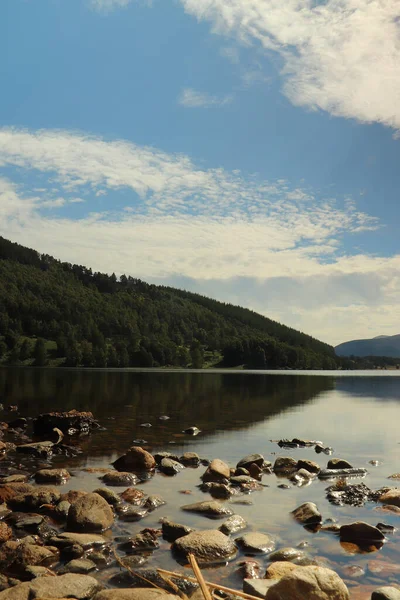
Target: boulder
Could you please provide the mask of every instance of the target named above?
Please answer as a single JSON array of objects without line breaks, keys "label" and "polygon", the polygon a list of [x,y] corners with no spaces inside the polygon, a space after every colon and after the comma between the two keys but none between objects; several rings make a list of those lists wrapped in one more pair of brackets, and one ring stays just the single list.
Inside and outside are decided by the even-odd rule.
[{"label": "boulder", "polygon": [[71,477],[70,473],[65,469],[42,469],[38,471],[34,475],[36,483],[42,484],[40,483],[61,484],[66,483]]},{"label": "boulder", "polygon": [[226,483],[227,479],[228,481],[231,475],[229,466],[223,461],[219,459],[214,459],[210,464],[205,472],[202,476],[203,482],[207,482]]},{"label": "boulder", "polygon": [[228,535],[239,532],[247,527],[247,523],[245,519],[239,515],[234,514],[227,519],[219,528],[220,531],[226,535]]},{"label": "boulder", "polygon": [[280,561],[272,562],[267,568],[265,575],[265,579],[280,579],[285,576],[289,574],[296,569],[300,567],[296,564],[285,560],[286,561]]},{"label": "boulder", "polygon": [[68,531],[98,532],[105,530],[111,527],[114,521],[113,511],[105,499],[99,495],[94,493],[89,493],[77,500],[69,509],[67,521],[67,527]]},{"label": "boulder", "polygon": [[171,594],[164,590],[155,588],[121,588],[117,589],[110,589],[97,593],[92,600],[178,600],[179,596]]},{"label": "boulder", "polygon": [[156,466],[156,462],[153,456],[149,452],[138,446],[132,446],[127,453],[116,460],[113,465],[117,470],[126,471],[132,471],[141,472],[153,470]]},{"label": "boulder", "polygon": [[270,587],[265,596],[266,600],[299,600],[350,600],[349,592],[346,586],[339,576],[332,570],[316,566],[298,567],[282,578],[276,583]]},{"label": "boulder", "polygon": [[102,479],[105,484],[111,486],[125,486],[134,485],[138,483],[139,479],[135,474],[129,472],[109,471],[102,476]]},{"label": "boulder", "polygon": [[235,540],[238,546],[247,554],[265,554],[272,551],[275,547],[275,541],[270,535],[262,533],[255,532],[251,532],[246,534]]},{"label": "boulder", "polygon": [[224,505],[217,501],[204,501],[182,506],[182,510],[202,514],[207,517],[214,518],[221,518],[232,515],[233,511],[229,507]]},{"label": "boulder", "polygon": [[191,552],[200,564],[206,564],[224,562],[232,559],[236,556],[237,550],[235,543],[228,537],[218,530],[203,530],[205,531],[193,532],[177,539],[172,546],[174,552],[185,557]]},{"label": "boulder", "polygon": [[291,513],[295,520],[300,523],[304,525],[314,525],[320,523],[322,518],[321,514],[318,509],[315,503],[310,502],[306,502],[298,507]]},{"label": "boulder", "polygon": [[38,578],[30,582],[30,596],[32,599],[55,598],[66,598],[70,597],[82,600],[90,598],[103,587],[97,580],[90,576],[86,575],[68,573],[55,577],[44,577]]},{"label": "boulder", "polygon": [[327,465],[327,469],[342,469],[353,468],[353,466],[347,461],[343,459],[337,458],[333,458],[328,461]]},{"label": "boulder", "polygon": [[380,496],[379,501],[386,505],[391,505],[395,506],[400,507],[400,488],[393,488],[386,492],[382,495]]},{"label": "boulder", "polygon": [[373,591],[371,596],[371,600],[400,600],[400,589],[390,586],[385,586]]},{"label": "boulder", "polygon": [[90,412],[83,412],[75,410],[72,410],[67,412],[56,412],[41,414],[33,421],[33,425],[34,435],[43,436],[51,434],[54,428],[57,428],[65,434],[84,433],[89,432],[93,429],[98,428],[99,424],[95,420],[93,414]]},{"label": "boulder", "polygon": [[341,542],[347,542],[367,544],[372,543],[383,543],[386,539],[383,533],[378,528],[363,522],[355,522],[350,524],[341,526],[339,533]]}]

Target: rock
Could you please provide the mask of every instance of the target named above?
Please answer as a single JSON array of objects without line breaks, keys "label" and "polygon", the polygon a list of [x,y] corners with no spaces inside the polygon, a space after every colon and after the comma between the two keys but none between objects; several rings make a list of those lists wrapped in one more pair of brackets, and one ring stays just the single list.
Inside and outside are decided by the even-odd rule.
[{"label": "rock", "polygon": [[41,442],[37,442],[19,445],[15,448],[18,453],[29,454],[39,457],[47,458],[52,455],[53,451],[54,443],[50,441],[45,441]]},{"label": "rock", "polygon": [[168,541],[173,542],[177,539],[186,535],[193,531],[189,526],[183,525],[164,519],[162,522],[162,537]]},{"label": "rock", "polygon": [[15,474],[4,477],[1,478],[1,483],[3,484],[16,483],[24,483],[28,481],[29,477],[29,475],[20,473],[22,474]]},{"label": "rock", "polygon": [[272,551],[275,547],[275,541],[270,535],[256,532],[251,532],[246,534],[235,540],[238,546],[247,554],[265,554]]},{"label": "rock", "polygon": [[198,467],[200,464],[200,458],[198,454],[194,452],[186,452],[179,458],[179,462],[183,464],[184,466],[193,467]]},{"label": "rock", "polygon": [[10,527],[5,523],[4,522],[0,522],[0,544],[5,542],[10,539],[11,539],[12,535],[12,531]]},{"label": "rock", "polygon": [[321,514],[315,504],[311,502],[306,502],[298,507],[291,513],[296,521],[304,525],[312,525],[320,523],[322,518]]},{"label": "rock", "polygon": [[231,475],[229,466],[223,461],[219,459],[214,459],[210,464],[207,469],[205,473],[201,476],[203,482],[207,482],[226,483],[227,479],[228,481]]},{"label": "rock", "polygon": [[297,468],[297,462],[294,458],[290,457],[278,457],[275,461],[273,468],[274,472],[281,474],[293,473]]},{"label": "rock", "polygon": [[236,546],[233,541],[218,530],[203,530],[205,531],[193,532],[179,538],[173,544],[172,549],[179,555],[187,556],[187,554],[192,553],[200,564],[206,564],[224,562],[232,559],[236,556],[237,550]]},{"label": "rock", "polygon": [[8,501],[8,505],[14,510],[29,511],[37,511],[44,505],[56,505],[60,500],[61,496],[60,492],[56,488],[48,487],[43,487],[39,488],[33,488],[33,491],[15,496]]},{"label": "rock", "polygon": [[239,515],[234,514],[227,519],[219,528],[220,531],[226,535],[228,535],[239,532],[247,527],[247,523],[245,519]]},{"label": "rock", "polygon": [[61,484],[65,483],[69,480],[71,476],[69,472],[65,469],[43,469],[36,472],[34,476],[36,483],[44,483]]},{"label": "rock", "polygon": [[115,486],[123,486],[136,485],[139,480],[135,474],[127,472],[110,471],[105,473],[101,478],[106,485]]},{"label": "rock", "polygon": [[161,533],[159,530],[149,529],[144,529],[129,540],[130,547],[130,551],[133,552],[152,551],[159,548],[159,543],[157,539]]},{"label": "rock", "polygon": [[26,537],[19,541],[7,541],[0,546],[0,569],[8,573],[19,573],[24,570],[26,566],[36,566],[34,565],[48,566],[58,561],[59,556],[57,548],[51,547],[45,547],[33,543],[33,538]]},{"label": "rock", "polygon": [[29,582],[30,588],[30,595],[32,599],[55,598],[75,598],[79,600],[90,598],[97,592],[102,589],[102,585],[97,580],[90,576],[86,575],[68,573],[57,577],[42,577]]},{"label": "rock", "polygon": [[55,546],[59,547],[63,547],[70,546],[74,544],[77,544],[86,549],[97,547],[102,547],[107,544],[107,540],[101,535],[96,534],[92,533],[81,533],[65,532],[59,534],[55,537],[50,539],[50,543]]},{"label": "rock", "polygon": [[345,505],[356,506],[362,506],[369,501],[377,501],[381,495],[379,492],[375,492],[368,488],[364,483],[356,484],[344,484],[340,479],[337,483],[327,488],[327,499],[333,504],[341,506]]},{"label": "rock", "polygon": [[222,483],[210,482],[206,482],[201,484],[200,489],[204,492],[210,493],[212,497],[222,499],[228,499],[235,493],[229,486]]},{"label": "rock", "polygon": [[98,488],[92,492],[95,493],[101,496],[105,499],[107,503],[113,506],[119,504],[121,500],[118,494],[112,490],[111,490],[107,488]]},{"label": "rock", "polygon": [[71,531],[94,532],[102,531],[111,527],[114,521],[114,517],[113,512],[106,500],[97,494],[91,493],[78,499],[69,509],[67,521],[67,529]]},{"label": "rock", "polygon": [[161,464],[161,461],[165,458],[169,458],[176,461],[180,462],[178,456],[170,452],[164,451],[159,451],[161,452],[157,452],[153,455],[157,465]]},{"label": "rock", "polygon": [[126,471],[134,471],[141,472],[153,470],[156,466],[156,462],[153,456],[148,452],[139,446],[132,446],[125,455],[122,456],[113,463],[113,465],[117,470]]},{"label": "rock", "polygon": [[316,474],[310,472],[305,469],[300,469],[291,475],[290,480],[294,484],[299,486],[309,484],[316,476]]},{"label": "rock", "polygon": [[316,566],[298,567],[269,588],[266,595],[266,600],[284,600],[289,598],[293,600],[349,600],[350,596],[347,587],[338,575],[332,570]]},{"label": "rock", "polygon": [[60,500],[61,501],[65,501],[71,504],[75,502],[80,498],[81,498],[87,494],[87,492],[80,490],[69,490],[69,491],[61,495]]},{"label": "rock", "polygon": [[152,588],[130,588],[110,589],[97,593],[92,600],[177,600],[180,596],[173,595],[162,589]]},{"label": "rock", "polygon": [[158,495],[150,495],[145,501],[142,507],[151,512],[152,511],[160,507],[161,506],[166,504],[165,500],[160,496]]},{"label": "rock", "polygon": [[244,475],[240,475],[238,476],[231,476],[230,481],[231,484],[236,486],[240,486],[248,484],[258,484],[257,480],[250,476]]},{"label": "rock", "polygon": [[221,518],[225,516],[229,516],[233,514],[233,511],[228,507],[222,504],[217,501],[204,501],[182,506],[181,509],[190,512],[195,512],[211,518]]},{"label": "rock", "polygon": [[400,488],[393,488],[380,496],[379,501],[384,504],[389,505],[400,507]]},{"label": "rock", "polygon": [[268,565],[265,575],[265,579],[280,579],[299,567],[298,565],[288,561],[277,561]]},{"label": "rock", "polygon": [[301,459],[297,461],[297,468],[298,470],[302,469],[306,469],[308,472],[313,473],[318,473],[321,469],[319,465],[315,462],[311,460]]},{"label": "rock", "polygon": [[260,481],[262,478],[262,472],[263,472],[262,468],[257,465],[257,464],[254,463],[249,466],[249,472],[250,476]]},{"label": "rock", "polygon": [[380,588],[379,588],[373,592],[371,596],[371,600],[400,600],[400,589],[390,586],[385,586]]},{"label": "rock", "polygon": [[264,462],[265,462],[263,455],[259,454],[251,454],[244,457],[237,463],[236,468],[244,468],[248,470],[251,465],[255,464],[261,468],[264,466]]},{"label": "rock", "polygon": [[140,520],[146,516],[148,512],[145,508],[136,506],[131,506],[125,505],[123,506],[117,506],[117,510],[119,518],[125,521],[132,521],[132,522]]},{"label": "rock", "polygon": [[136,488],[129,488],[124,491],[124,492],[119,495],[122,499],[130,504],[139,506],[140,505],[141,505],[145,497],[145,495],[143,491]]},{"label": "rock", "polygon": [[25,483],[19,483],[5,483],[0,484],[0,503],[9,502],[7,501],[15,496],[33,491],[35,489],[32,485]]},{"label": "rock", "polygon": [[248,559],[239,563],[239,573],[243,579],[256,579],[260,577],[260,572],[261,566],[259,562],[253,559]]},{"label": "rock", "polygon": [[377,528],[364,522],[355,522],[348,525],[341,526],[339,534],[340,534],[340,540],[344,542],[361,543],[365,544],[370,543],[381,543],[385,541],[385,535]]},{"label": "rock", "polygon": [[196,436],[197,435],[201,432],[196,426],[191,426],[193,427],[185,428],[187,429],[183,430],[183,433],[190,435]]},{"label": "rock", "polygon": [[33,422],[34,435],[44,436],[52,433],[54,428],[57,428],[65,434],[73,432],[80,433],[89,433],[92,429],[96,429],[100,426],[95,420],[91,412],[83,412],[75,410],[73,410],[66,412],[53,412],[39,415]]},{"label": "rock", "polygon": [[65,572],[70,573],[82,574],[86,574],[96,569],[96,565],[92,560],[81,558],[77,558],[79,559],[74,559],[70,561],[66,564],[64,568]]},{"label": "rock", "polygon": [[30,579],[34,579],[38,577],[56,576],[54,572],[54,571],[51,570],[45,567],[39,566],[28,566],[25,570],[25,575]]},{"label": "rock", "polygon": [[159,466],[159,470],[166,475],[172,476],[178,474],[184,467],[182,464],[177,461],[173,460],[170,458],[163,458]]},{"label": "rock", "polygon": [[327,469],[344,469],[353,468],[353,466],[347,461],[343,459],[337,458],[333,458],[328,461],[327,465]]},{"label": "rock", "polygon": [[369,572],[378,577],[382,580],[388,580],[399,577],[400,572],[400,565],[396,563],[391,563],[386,560],[370,560],[368,563],[368,568]]},{"label": "rock", "polygon": [[286,562],[297,563],[305,561],[307,557],[306,553],[302,550],[298,548],[286,547],[277,550],[269,555],[268,558],[271,561],[282,562]]},{"label": "rock", "polygon": [[243,592],[249,594],[258,598],[266,598],[267,593],[271,586],[275,584],[275,581],[266,579],[248,578],[243,580]]}]

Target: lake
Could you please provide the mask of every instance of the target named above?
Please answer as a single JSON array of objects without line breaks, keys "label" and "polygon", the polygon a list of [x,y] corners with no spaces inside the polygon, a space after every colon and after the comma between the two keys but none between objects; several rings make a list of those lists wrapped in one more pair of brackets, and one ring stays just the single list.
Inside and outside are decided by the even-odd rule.
[{"label": "lake", "polygon": [[[0,370],[0,401],[4,406],[17,405],[19,416],[33,417],[40,413],[56,410],[91,410],[103,428],[77,441],[82,453],[73,458],[54,457],[49,461],[52,466],[67,466],[74,477],[62,488],[93,490],[101,484],[98,473],[83,470],[107,467],[137,440],[149,451],[166,450],[178,455],[190,450],[207,459],[220,458],[233,466],[246,454],[258,452],[273,463],[278,456],[312,459],[324,468],[330,456],[315,453],[314,448],[281,449],[274,440],[293,437],[320,441],[334,449],[332,456],[347,459],[353,466],[368,468],[368,475],[362,481],[372,489],[397,484],[387,476],[400,471],[400,376],[396,371],[376,372],[327,372],[321,373],[218,371],[186,372],[169,371],[16,369],[4,368]],[[272,474],[263,476],[262,483],[268,486],[245,497],[252,504],[234,504],[239,498],[228,501],[249,523],[249,529],[276,535],[277,547],[296,546],[303,541],[307,552],[338,572],[354,592],[354,598],[368,598],[368,590],[390,581],[400,583],[400,535],[395,531],[381,550],[371,553],[358,553],[354,547],[343,546],[333,533],[311,533],[293,521],[289,512],[305,501],[316,502],[324,519],[335,519],[341,524],[362,520],[374,525],[381,521],[396,526],[400,523],[399,515],[380,512],[372,502],[362,507],[336,506],[328,503],[325,490],[330,483],[317,480],[307,486],[284,489],[277,486],[289,482]],[[187,468],[175,477],[158,474],[139,486],[147,493],[160,493],[168,503],[137,523],[116,522],[112,535],[134,534],[145,527],[157,527],[162,516],[193,527],[206,529],[221,524],[180,510],[181,505],[211,498],[197,488],[205,466],[195,469]],[[236,586],[242,585],[235,569],[242,556],[227,567],[205,571],[208,578]],[[180,570],[169,551],[169,544],[164,541],[149,559],[147,565]],[[18,456],[19,467],[33,473],[39,467],[48,466],[45,460]],[[121,570],[112,564],[98,576],[104,580]],[[5,460],[0,465],[0,474],[16,467],[16,461]],[[197,426],[202,432],[195,437],[182,433],[188,426]],[[12,420],[16,413],[2,412],[0,420]],[[268,564],[268,557],[258,557],[263,566]],[[387,575],[387,563],[393,566]],[[355,565],[362,569],[348,570]],[[165,414],[169,420],[159,420]],[[378,461],[375,467],[369,461]]]}]

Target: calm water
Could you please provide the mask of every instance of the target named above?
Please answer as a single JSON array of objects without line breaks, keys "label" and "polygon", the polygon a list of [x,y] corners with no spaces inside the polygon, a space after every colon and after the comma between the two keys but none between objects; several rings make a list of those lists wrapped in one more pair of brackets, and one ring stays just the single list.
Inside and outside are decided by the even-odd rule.
[{"label": "calm water", "polygon": [[[400,470],[400,378],[395,372],[310,374],[274,374],[235,372],[183,372],[89,371],[0,369],[0,402],[6,405],[17,405],[21,416],[30,417],[49,410],[91,410],[104,429],[78,441],[83,453],[70,461],[56,456],[50,463],[55,466],[67,465],[74,476],[64,488],[92,490],[99,486],[98,473],[89,473],[83,469],[106,467],[129,447],[135,439],[145,438],[147,450],[169,450],[179,455],[190,449],[209,459],[218,457],[233,465],[247,453],[259,452],[273,462],[278,455],[314,459],[324,468],[329,457],[309,449],[282,450],[271,440],[296,437],[320,440],[335,449],[333,456],[347,459],[355,466],[369,468],[369,473],[363,481],[372,489],[393,483],[386,477]],[[381,577],[373,561],[400,563],[400,536],[396,532],[380,551],[372,554],[353,554],[341,546],[337,537],[326,533],[311,534],[293,522],[288,513],[304,501],[316,501],[324,518],[335,518],[342,524],[356,520],[400,524],[399,517],[379,512],[372,503],[363,508],[335,507],[325,499],[326,482],[317,481],[303,488],[278,489],[281,480],[272,475],[263,477],[264,490],[250,495],[252,505],[236,504],[233,509],[248,520],[250,529],[276,534],[277,547],[292,546],[306,540],[309,553],[324,560],[344,578],[350,587],[378,585],[389,580],[400,583],[400,573]],[[118,523],[111,534],[134,533],[146,526],[157,526],[159,518],[165,516],[199,528],[214,528],[215,522],[183,512],[179,508],[184,504],[210,498],[196,488],[204,468],[187,469],[172,479],[159,474],[140,486],[148,493],[161,493],[168,503],[138,523]],[[149,565],[178,568],[169,552],[169,544],[164,542],[149,561]],[[208,574],[210,578],[236,584],[240,581],[234,573],[237,564],[233,564]],[[361,565],[367,572],[361,577],[348,576],[346,568],[351,565]],[[44,461],[23,458],[22,465],[32,472]],[[183,434],[182,430],[193,424],[201,429],[200,435],[193,437]],[[354,598],[368,597],[369,587],[354,590]],[[379,460],[379,467],[370,466],[369,460]],[[168,421],[159,420],[160,415],[169,415]],[[140,427],[145,422],[152,423],[152,428]],[[0,416],[4,420],[13,418],[13,414]],[[181,490],[190,490],[192,495],[182,495]],[[267,558],[260,558],[263,565],[268,563]]]}]

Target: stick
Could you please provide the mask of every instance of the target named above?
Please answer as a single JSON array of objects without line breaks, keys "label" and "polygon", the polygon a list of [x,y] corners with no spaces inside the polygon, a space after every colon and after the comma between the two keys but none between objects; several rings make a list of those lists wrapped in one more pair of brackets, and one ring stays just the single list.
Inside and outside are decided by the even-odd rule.
[{"label": "stick", "polygon": [[[206,585],[213,589],[216,589],[239,596],[248,600],[259,600],[259,598],[243,592],[221,585],[212,583],[212,582],[205,581]],[[158,568],[157,571],[162,574],[162,573],[178,578],[183,578],[196,583],[197,579],[193,577],[186,576],[185,574],[181,574],[166,570]]]},{"label": "stick", "polygon": [[200,586],[205,600],[212,600],[212,597],[199,567],[196,560],[195,556],[189,552],[188,558],[193,571]]}]

